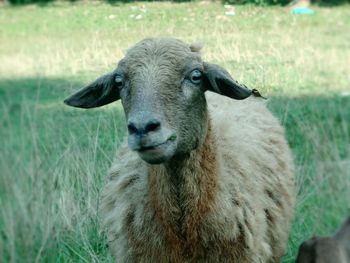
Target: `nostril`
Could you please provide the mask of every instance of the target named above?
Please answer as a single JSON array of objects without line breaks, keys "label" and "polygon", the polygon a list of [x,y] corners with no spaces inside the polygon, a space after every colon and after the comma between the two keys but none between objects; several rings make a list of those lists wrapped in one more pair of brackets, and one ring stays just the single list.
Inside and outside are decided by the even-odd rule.
[{"label": "nostril", "polygon": [[130,134],[134,134],[138,132],[138,130],[134,124],[133,123],[129,123],[127,126],[129,133]]},{"label": "nostril", "polygon": [[156,131],[160,126],[160,122],[158,121],[151,121],[153,122],[149,122],[146,126],[145,129],[145,133],[153,131]]},{"label": "nostril", "polygon": [[140,123],[136,122],[129,121],[127,127],[128,131],[130,135],[138,135],[143,136],[150,132],[158,130],[161,125],[159,121],[155,120],[150,120],[152,121],[149,121],[145,124],[144,125],[141,121]]}]

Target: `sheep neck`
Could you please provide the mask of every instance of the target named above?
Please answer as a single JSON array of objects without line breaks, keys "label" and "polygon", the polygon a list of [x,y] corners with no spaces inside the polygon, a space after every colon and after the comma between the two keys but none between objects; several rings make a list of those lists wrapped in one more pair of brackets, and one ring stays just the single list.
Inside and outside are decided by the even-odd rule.
[{"label": "sheep neck", "polygon": [[198,235],[200,231],[201,221],[210,210],[214,201],[217,188],[217,161],[215,141],[211,131],[210,121],[208,121],[208,130],[203,144],[186,156],[177,159],[165,165],[149,166],[149,190],[151,199],[150,203],[155,212],[155,217],[161,225],[168,243],[174,244],[174,247],[182,247],[182,253],[193,250],[193,246],[200,241]]}]

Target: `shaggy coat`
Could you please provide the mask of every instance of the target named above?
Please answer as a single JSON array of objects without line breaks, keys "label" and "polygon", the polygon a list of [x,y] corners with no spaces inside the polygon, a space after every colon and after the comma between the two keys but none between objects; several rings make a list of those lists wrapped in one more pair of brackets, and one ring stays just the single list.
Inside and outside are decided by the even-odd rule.
[{"label": "shaggy coat", "polygon": [[142,161],[136,153],[130,151],[125,144],[121,146],[115,162],[110,170],[107,184],[103,192],[103,211],[111,249],[118,262],[278,262],[285,253],[293,211],[294,199],[293,164],[291,155],[284,137],[284,131],[268,110],[261,98],[250,98],[243,101],[237,101],[213,94],[207,94],[209,110],[210,123],[204,144],[190,154],[176,165],[176,169],[170,170],[163,165],[150,165]]},{"label": "shaggy coat", "polygon": [[118,262],[162,262],[169,263],[192,262],[223,262],[260,263],[279,262],[285,252],[293,213],[294,199],[294,170],[292,156],[286,141],[283,129],[267,108],[263,99],[252,95],[258,95],[237,82],[222,67],[203,62],[196,47],[190,47],[181,41],[169,38],[144,39],[128,51],[125,57],[120,61],[116,70],[101,77],[65,101],[68,105],[85,108],[97,107],[121,99],[126,117],[128,129],[128,147],[126,142],[121,146],[110,170],[107,182],[102,194],[102,214],[108,234],[109,247]]}]

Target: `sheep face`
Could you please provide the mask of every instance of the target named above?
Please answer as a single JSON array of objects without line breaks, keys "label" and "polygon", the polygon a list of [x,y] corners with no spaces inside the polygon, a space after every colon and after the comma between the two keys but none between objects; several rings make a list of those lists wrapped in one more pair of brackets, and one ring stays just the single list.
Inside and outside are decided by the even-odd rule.
[{"label": "sheep face", "polygon": [[150,163],[161,163],[170,159],[174,156],[179,156],[189,152],[203,142],[206,133],[207,115],[206,105],[202,81],[203,64],[198,54],[193,52],[182,42],[172,41],[162,45],[151,40],[142,42],[130,49],[125,58],[119,63],[117,71],[117,78],[121,78],[125,82],[121,85],[120,96],[127,120],[128,134],[128,141],[130,149],[137,151],[141,158]]},{"label": "sheep face", "polygon": [[101,106],[121,98],[126,117],[128,130],[128,143],[131,150],[136,151],[143,160],[152,164],[157,164],[165,162],[173,158],[183,156],[203,143],[207,130],[207,107],[204,92],[210,90],[237,99],[243,99],[252,94],[250,90],[234,81],[226,71],[218,66],[202,62],[199,54],[184,43],[178,40],[170,38],[144,39],[130,49],[114,71],[101,77],[83,89],[74,94],[64,102],[75,107],[89,108]]}]

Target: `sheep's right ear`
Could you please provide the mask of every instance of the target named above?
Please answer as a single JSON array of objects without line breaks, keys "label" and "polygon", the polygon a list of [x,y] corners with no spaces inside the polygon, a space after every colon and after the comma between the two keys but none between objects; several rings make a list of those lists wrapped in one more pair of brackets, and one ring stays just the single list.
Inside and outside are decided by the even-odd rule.
[{"label": "sheep's right ear", "polygon": [[85,87],[73,94],[71,96],[64,100],[64,103],[70,106],[82,108],[90,108],[99,107],[107,104],[117,100],[120,98],[118,88],[115,83],[114,79],[115,75],[112,73],[104,75],[94,81]]},{"label": "sheep's right ear", "polygon": [[206,89],[228,97],[240,100],[244,99],[250,96],[253,92],[244,85],[239,83],[231,77],[229,73],[223,68],[215,64],[204,63],[204,77]]}]

